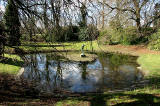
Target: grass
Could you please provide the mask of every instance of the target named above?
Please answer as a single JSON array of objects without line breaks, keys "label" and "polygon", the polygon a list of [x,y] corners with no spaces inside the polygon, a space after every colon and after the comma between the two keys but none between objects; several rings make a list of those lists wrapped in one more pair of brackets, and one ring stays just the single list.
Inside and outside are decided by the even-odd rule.
[{"label": "grass", "polygon": [[19,56],[11,54],[4,54],[4,56],[6,59],[4,61],[0,62],[0,73],[14,74],[12,75],[14,75],[18,73],[20,69],[23,64],[23,61]]},{"label": "grass", "polygon": [[67,98],[67,99],[59,101],[60,102],[57,102],[55,106],[130,106],[128,105],[135,106],[148,106],[152,105],[157,106],[160,102],[160,97],[150,94],[142,93],[138,93],[130,92],[130,93],[123,92],[121,93],[113,93],[97,94],[89,94],[84,96]]},{"label": "grass", "polygon": [[[135,88],[135,90],[120,92],[119,93],[115,92],[111,93],[105,92],[101,94],[90,94],[82,95],[77,97],[73,97],[68,95],[68,97],[57,102],[55,105],[60,106],[76,106],[74,105],[83,106],[103,106],[112,105],[117,106],[121,105],[126,106],[131,105],[135,106],[136,105],[142,106],[151,105],[160,105],[160,56],[159,54],[155,54],[145,53],[146,54],[141,53],[137,53],[134,51],[130,51],[126,48],[112,48],[112,46],[108,47],[101,46],[102,49],[106,51],[111,52],[118,52],[130,54],[136,54],[136,56],[140,56],[139,57],[137,61],[141,66],[143,70],[146,74],[144,79],[149,81],[149,84],[144,86],[140,88]],[[47,44],[45,43],[37,43],[36,46],[36,50],[34,43],[26,43],[21,46],[22,49],[27,52],[30,51],[42,51],[61,50],[76,50],[80,51],[81,49],[82,44],[85,44],[85,50],[90,51],[91,51],[93,45],[93,50],[95,51],[99,51],[100,49],[96,41],[92,41],[92,46],[90,42],[76,42],[56,43]],[[7,65],[0,63],[0,68],[0,72],[4,72],[2,70],[7,70],[5,72],[13,74],[17,73],[17,71],[15,71],[20,69],[20,65],[12,65],[9,61]],[[16,60],[21,61],[20,57],[19,57],[15,55],[7,55],[6,53],[5,57],[11,58],[16,58]],[[4,68],[1,67],[2,65]]]},{"label": "grass", "polygon": [[112,93],[104,92],[104,93],[99,95],[95,94],[96,95],[90,95],[78,97],[77,98],[73,97],[57,102],[56,106],[68,106],[68,104],[71,104],[71,106],[77,105],[82,106],[106,106],[110,105],[119,106],[119,105],[126,106],[131,105],[135,106],[136,105],[140,106],[153,105],[160,105],[160,55],[158,54],[150,54],[145,53],[145,54],[140,55],[137,61],[141,66],[143,70],[146,74],[144,78],[144,79],[149,81],[149,83],[140,88],[135,88],[135,90],[121,92],[119,93]]},{"label": "grass", "polygon": [[[34,52],[40,52],[53,51],[57,51],[70,50],[77,51],[81,51],[81,47],[84,43],[85,45],[85,46],[84,50],[89,51],[96,50],[100,49],[98,48],[98,44],[97,41],[89,42],[91,41],[86,42],[86,41],[84,42],[73,42],[57,43],[45,43],[41,42],[43,43],[28,42],[22,43],[22,46],[20,46],[21,49],[27,53]],[[10,53],[15,51],[14,50],[14,49],[7,47],[6,46],[5,51]]]},{"label": "grass", "polygon": [[84,106],[89,106],[91,104],[87,101],[83,101],[79,100],[74,99],[76,100],[71,100],[67,99],[69,100],[64,100],[56,103],[56,106],[73,106],[77,105]]},{"label": "grass", "polygon": [[147,54],[149,55],[143,55],[139,57],[137,61],[138,61],[138,62],[144,70],[148,71],[149,73],[148,72],[149,76],[159,76],[160,74],[160,55],[153,54],[155,55],[151,54]]}]

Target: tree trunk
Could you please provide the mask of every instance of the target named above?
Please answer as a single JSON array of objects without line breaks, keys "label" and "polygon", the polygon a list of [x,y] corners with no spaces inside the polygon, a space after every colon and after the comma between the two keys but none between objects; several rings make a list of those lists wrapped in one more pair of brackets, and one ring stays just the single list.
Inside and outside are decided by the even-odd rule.
[{"label": "tree trunk", "polygon": [[101,5],[103,5],[102,9],[103,7],[102,14],[102,29],[104,29],[104,20],[105,22],[104,18],[105,18],[104,14],[105,16],[104,11],[104,6],[105,0],[103,0],[103,4]]},{"label": "tree trunk", "polygon": [[135,14],[136,18],[135,22],[136,20],[137,29],[140,37],[141,35],[141,21],[140,23],[141,19],[141,14],[140,13],[141,9],[139,5],[140,0],[139,2],[135,0],[133,0],[134,5],[135,9]]}]

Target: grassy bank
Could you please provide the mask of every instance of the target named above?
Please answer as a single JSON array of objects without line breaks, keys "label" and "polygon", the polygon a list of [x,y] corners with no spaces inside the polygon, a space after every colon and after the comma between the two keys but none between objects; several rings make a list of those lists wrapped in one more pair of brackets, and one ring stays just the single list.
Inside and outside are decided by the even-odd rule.
[{"label": "grassy bank", "polygon": [[143,55],[140,55],[137,61],[141,66],[144,73],[145,73],[144,80],[148,82],[146,84],[142,84],[142,86],[134,89],[132,90],[126,91],[114,92],[108,93],[110,92],[105,92],[101,94],[88,94],[84,96],[74,97],[68,97],[67,99],[63,100],[60,101],[55,104],[58,106],[62,106],[67,105],[72,106],[76,105],[83,106],[129,106],[127,105],[136,106],[147,106],[151,105],[158,106],[160,105],[160,55],[154,54],[147,54]]},{"label": "grassy bank", "polygon": [[[155,51],[151,51],[142,46],[136,45],[138,46],[134,46],[110,45],[101,45],[99,46],[95,40],[92,44],[94,48],[92,48],[91,43],[92,42],[78,42],[58,43],[47,44],[45,43],[38,43],[35,45],[34,43],[24,44],[20,47],[22,49],[27,52],[33,51],[32,52],[59,50],[57,51],[66,50],[80,51],[81,49],[82,44],[86,44],[85,50],[88,51],[92,51],[92,49],[96,52],[102,51],[107,52],[111,52],[118,53],[127,54],[135,56],[139,56],[138,60],[137,61],[141,66],[144,73],[146,72],[144,81],[145,80],[150,81],[146,84],[142,85],[143,86],[128,91],[114,92],[106,92],[98,94],[94,93],[95,94],[83,94],[78,96],[68,95],[66,96],[68,97],[60,98],[54,102],[55,98],[53,98],[53,102],[58,106],[62,106],[67,105],[72,106],[76,105],[83,106],[103,106],[112,105],[116,106],[123,105],[123,106],[128,105],[138,105],[142,106],[149,105],[159,105],[160,103],[160,74],[160,52]],[[14,69],[11,64],[11,68],[7,68],[11,71],[6,71],[12,73],[12,69],[17,70],[21,67],[17,65],[15,66],[18,67]],[[52,104],[50,101],[52,101],[52,97],[47,103],[48,104]],[[13,55],[12,54],[10,58],[16,57],[18,56]],[[41,100],[41,99],[37,101],[38,104]],[[9,65],[8,63],[6,67],[9,67],[10,63]],[[18,61],[21,61],[19,57]],[[27,102],[23,101],[23,103]],[[28,102],[31,103],[32,101]]]},{"label": "grassy bank", "polygon": [[[81,51],[81,47],[84,43],[85,45],[85,46],[84,50],[88,51],[101,52],[109,52],[120,53],[129,55],[138,56],[146,54],[160,54],[160,51],[155,51],[147,49],[148,48],[144,46],[146,45],[130,45],[132,46],[124,45],[126,46],[120,45],[99,45],[98,41],[91,41],[93,42],[87,41],[83,41],[85,42],[73,42],[57,43],[49,43],[41,42],[43,43],[37,42],[39,43],[32,42],[22,43],[22,45],[20,47],[23,51],[27,53],[36,52],[44,52],[61,51],[66,51],[64,50],[73,51]],[[6,47],[5,50],[6,53],[14,53],[14,49],[12,48]]]},{"label": "grassy bank", "polygon": [[153,54],[155,55],[151,54],[147,54],[149,55],[142,55],[138,58],[137,62],[138,60],[138,62],[144,70],[148,71],[149,76],[153,76],[158,75],[159,77],[160,73],[160,55]]},{"label": "grassy bank", "polygon": [[97,51],[101,50],[105,52],[111,52],[118,53],[127,54],[139,57],[137,61],[140,65],[142,69],[145,74],[144,79],[144,81],[147,81],[147,84],[145,84],[140,87],[136,88],[133,90],[118,92],[119,93],[115,92],[111,93],[105,92],[102,94],[97,94],[82,96],[76,98],[74,97],[70,97],[64,100],[57,102],[56,106],[71,105],[71,106],[74,105],[99,106],[112,105],[117,106],[121,105],[125,106],[132,105],[138,105],[142,106],[149,105],[159,105],[160,103],[160,79],[160,53],[156,51],[153,51],[149,50],[142,46],[130,46],[112,45],[113,46],[105,45],[96,47],[95,51]]},{"label": "grassy bank", "polygon": [[5,59],[1,62],[0,63],[0,73],[14,74],[12,75],[14,75],[18,73],[20,69],[23,64],[23,60],[17,55],[9,54],[4,54]]},{"label": "grassy bank", "polygon": [[[117,106],[126,106],[130,105],[137,106],[156,105],[160,105],[160,55],[156,54],[148,53],[143,54],[139,55],[139,57],[137,61],[141,66],[144,73],[145,73],[144,80],[145,81],[149,82],[148,83],[143,85],[142,86],[129,91],[116,92],[108,93],[110,92],[105,92],[102,94],[98,94],[83,96],[75,98],[71,97],[61,101],[57,102],[57,106],[70,105],[76,105],[95,106],[108,106],[112,105]],[[125,52],[131,52],[129,51],[122,51]]]}]

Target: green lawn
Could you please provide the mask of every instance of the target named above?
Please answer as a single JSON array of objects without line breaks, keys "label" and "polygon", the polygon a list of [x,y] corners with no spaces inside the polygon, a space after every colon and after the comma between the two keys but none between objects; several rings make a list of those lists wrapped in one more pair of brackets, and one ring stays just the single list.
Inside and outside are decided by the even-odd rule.
[{"label": "green lawn", "polygon": [[1,62],[0,63],[0,73],[14,74],[12,75],[14,75],[18,73],[20,69],[23,64],[23,61],[19,56],[11,54],[6,54],[3,56],[7,58],[5,61]]},{"label": "green lawn", "polygon": [[[146,73],[145,78],[145,80],[148,80],[149,82],[148,84],[140,88],[137,88],[133,90],[129,91],[119,92],[120,93],[115,92],[111,93],[105,92],[101,94],[89,94],[73,97],[69,95],[68,94],[67,98],[63,98],[56,103],[57,106],[73,106],[77,105],[82,106],[105,106],[109,105],[120,106],[118,105],[126,106],[131,105],[135,106],[140,105],[138,106],[155,105],[159,105],[160,103],[160,55],[152,54],[147,54],[143,55],[139,55],[139,57],[137,61],[140,65],[142,68],[144,73]],[[33,51],[38,50],[36,51],[59,50],[79,50],[80,52],[82,44],[86,44],[85,50],[91,51],[93,46],[95,51],[100,50],[100,49],[96,41],[93,41],[91,47],[91,42],[77,42],[57,43],[53,43],[49,44],[43,43],[37,43],[36,46],[37,46],[35,50],[34,43],[24,44],[21,48],[26,51]],[[19,63],[21,62],[23,63],[19,56],[13,55],[9,55],[5,54],[5,57],[7,57],[11,59],[11,60],[15,60],[19,62],[17,64],[13,64],[13,61],[6,62],[6,64],[0,63],[0,72],[5,72],[13,74],[17,73],[21,66]]]},{"label": "green lawn", "polygon": [[[112,105],[117,106],[129,106],[127,105],[136,106],[144,106],[153,105],[155,106],[160,105],[160,55],[154,55],[149,54],[147,55],[141,55],[138,59],[137,61],[141,66],[143,70],[146,74],[145,76],[145,80],[149,80],[149,83],[143,87],[141,88],[137,88],[134,90],[122,92],[116,93],[117,92],[110,93],[106,92],[102,94],[96,94],[84,96],[76,97],[71,97],[64,100],[59,101],[56,105],[59,106],[64,106],[64,105],[68,106],[73,106],[78,105],[83,106],[108,106]],[[145,72],[146,71],[148,72]]]},{"label": "green lawn", "polygon": [[[33,42],[22,43],[22,46],[19,47],[26,52],[37,52],[41,51],[39,52],[52,51],[71,50],[76,51],[80,51],[81,49],[81,47],[84,43],[85,45],[85,46],[84,50],[88,51],[97,50],[99,49],[97,41],[89,42],[91,41],[86,42],[87,41],[83,42],[73,42],[57,43],[33,43],[35,42],[31,43]],[[7,47],[5,49],[6,52],[13,52],[14,50],[14,49]]]},{"label": "green lawn", "polygon": [[138,62],[145,71],[147,71],[148,75],[151,76],[159,76],[160,74],[160,55],[153,54],[155,55],[151,54],[147,54],[149,55],[143,55],[139,57],[137,61],[138,61]]}]

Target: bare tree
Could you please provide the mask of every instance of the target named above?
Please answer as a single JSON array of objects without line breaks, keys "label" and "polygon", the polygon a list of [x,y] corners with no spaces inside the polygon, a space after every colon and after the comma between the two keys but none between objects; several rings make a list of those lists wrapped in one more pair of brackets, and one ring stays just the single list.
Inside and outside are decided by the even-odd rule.
[{"label": "bare tree", "polygon": [[[121,0],[121,3],[123,3],[120,8],[118,5],[114,5],[117,3],[114,3],[118,0],[109,0],[113,2],[112,4],[110,3],[105,2],[105,3],[101,1],[99,0],[98,1],[98,3],[100,3],[104,5],[105,4],[105,6],[109,8],[111,13],[113,13],[114,10],[116,10],[120,11],[124,13],[128,13],[130,14],[129,17],[130,15],[129,19],[134,20],[136,24],[137,28],[138,32],[139,31],[141,37],[142,26],[147,26],[151,24],[155,19],[150,21],[146,23],[144,23],[142,24],[143,17],[145,16],[144,13],[146,14],[148,12],[149,8],[152,8],[153,10],[154,3],[157,1],[153,0]],[[147,9],[145,9],[143,8],[147,5],[149,5]],[[157,18],[159,17],[158,15]]]}]

